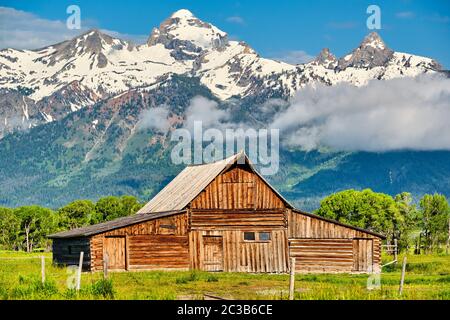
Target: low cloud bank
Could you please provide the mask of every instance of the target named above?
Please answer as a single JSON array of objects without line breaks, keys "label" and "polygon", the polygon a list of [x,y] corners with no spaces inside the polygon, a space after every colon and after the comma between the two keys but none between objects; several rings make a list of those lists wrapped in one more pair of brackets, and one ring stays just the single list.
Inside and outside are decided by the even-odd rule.
[{"label": "low cloud bank", "polygon": [[320,86],[314,88],[308,87],[298,92],[287,109],[275,115],[271,127],[280,129],[283,140],[287,145],[300,147],[306,150],[312,150],[322,146],[327,146],[337,150],[360,151],[425,150],[450,150],[450,80],[442,77],[425,75],[415,78],[406,78],[383,81],[373,80],[366,86],[360,88],[345,84],[330,87]]},{"label": "low cloud bank", "polygon": [[[280,129],[281,144],[309,151],[323,147],[328,147],[338,151],[363,151],[376,152],[406,150],[429,151],[450,150],[450,80],[439,76],[424,75],[416,78],[406,78],[383,81],[372,80],[367,86],[360,87],[344,84],[333,86],[316,85],[304,88],[288,103],[278,99],[270,100],[260,106],[260,111],[268,120],[268,129]],[[183,127],[193,132],[194,122],[201,121],[203,129],[213,128],[223,132],[227,129],[252,129],[244,119],[238,123],[231,120],[230,110],[221,109],[217,102],[198,96],[192,99],[186,111]],[[140,128],[153,128],[165,133],[170,129],[168,106],[161,106],[143,112],[139,124]]]}]

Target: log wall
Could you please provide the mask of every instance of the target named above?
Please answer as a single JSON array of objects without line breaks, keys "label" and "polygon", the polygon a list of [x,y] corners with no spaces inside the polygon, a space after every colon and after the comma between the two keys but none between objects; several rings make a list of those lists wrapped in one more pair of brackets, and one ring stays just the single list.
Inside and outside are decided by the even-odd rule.
[{"label": "log wall", "polygon": [[353,268],[353,241],[350,239],[291,239],[289,242],[289,246],[290,256],[296,258],[296,271],[304,273],[313,272],[323,272],[327,273],[340,272],[352,272]]},{"label": "log wall", "polygon": [[296,257],[296,271],[301,272],[378,272],[381,268],[381,239],[371,234],[358,230],[296,212],[288,209],[288,236],[290,245],[290,257]]},{"label": "log wall", "polygon": [[54,239],[52,244],[53,260],[54,264],[67,265],[78,265],[80,257],[80,252],[83,251],[84,258],[83,259],[83,269],[88,270],[90,269],[91,261],[91,256],[89,238],[71,238],[67,239]]},{"label": "log wall", "polygon": [[313,238],[317,239],[324,238],[372,238],[375,237],[367,233],[337,224],[309,216],[290,210],[288,210],[288,238]]},{"label": "log wall", "polygon": [[156,235],[138,235],[136,236],[129,237],[129,256],[130,270],[135,269],[189,269],[189,255],[188,236]]},{"label": "log wall", "polygon": [[282,209],[262,210],[223,210],[215,209],[207,210],[191,209],[190,228],[192,230],[222,230],[231,229],[256,228],[265,228],[270,230],[274,229],[287,228],[287,218],[286,211]]},{"label": "log wall", "polygon": [[93,236],[90,241],[91,259],[92,271],[98,271],[103,269],[104,247],[106,237],[125,237],[126,265],[126,270],[141,269],[187,269],[189,265],[188,226],[188,217],[186,212],[181,214],[167,217],[129,226]]}]

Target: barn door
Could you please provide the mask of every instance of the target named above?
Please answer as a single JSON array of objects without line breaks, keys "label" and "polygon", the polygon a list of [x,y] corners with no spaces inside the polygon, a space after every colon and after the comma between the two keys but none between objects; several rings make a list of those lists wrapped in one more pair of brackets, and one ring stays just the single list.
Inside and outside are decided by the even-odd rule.
[{"label": "barn door", "polygon": [[125,241],[125,237],[106,237],[104,240],[104,253],[108,255],[108,269],[115,270],[124,270],[126,267],[126,256]]},{"label": "barn door", "polygon": [[353,239],[353,271],[358,272],[373,272],[373,239]]},{"label": "barn door", "polygon": [[203,258],[204,271],[223,271],[223,236],[203,236],[203,244],[204,248],[203,252],[204,260]]}]

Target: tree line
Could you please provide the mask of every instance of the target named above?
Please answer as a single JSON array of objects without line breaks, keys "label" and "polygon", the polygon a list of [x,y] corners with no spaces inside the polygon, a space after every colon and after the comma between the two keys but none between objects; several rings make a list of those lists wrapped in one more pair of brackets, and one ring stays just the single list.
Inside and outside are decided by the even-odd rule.
[{"label": "tree line", "polygon": [[34,250],[43,250],[47,251],[51,249],[51,242],[47,237],[48,235],[56,232],[78,228],[116,219],[136,213],[143,205],[136,197],[130,196],[117,197],[111,196],[99,199],[96,203],[89,200],[78,200],[56,210],[53,210],[38,206],[27,206],[19,207],[14,209],[10,208],[0,207],[0,248],[4,250],[11,250],[31,252]]},{"label": "tree line", "polygon": [[358,227],[371,230],[386,235],[388,243],[393,243],[394,239],[397,239],[400,250],[414,249],[415,253],[425,253],[438,252],[445,247],[448,253],[450,236],[450,206],[445,196],[440,194],[425,194],[416,204],[411,194],[404,192],[393,197],[386,194],[373,192],[369,189],[360,191],[351,189],[333,194],[323,199],[319,208],[315,213],[321,216],[332,219]]},{"label": "tree line", "polygon": [[[425,195],[416,204],[410,193],[402,193],[392,197],[386,194],[373,192],[370,188],[362,191],[354,190],[347,190],[330,195],[322,200],[319,208],[314,213],[324,217],[383,234],[387,237],[388,243],[392,243],[396,238],[401,249],[413,248],[417,253],[424,252],[428,253],[438,251],[445,245],[448,251],[450,231],[449,223],[450,215],[450,206],[445,196],[439,194]],[[115,197],[111,196],[102,198],[95,203],[89,200],[78,200],[56,210],[35,206],[24,206],[13,209],[0,207],[0,249],[9,250],[21,250],[29,252],[36,250],[51,250],[51,242],[46,236],[56,232],[78,228],[116,219],[136,213],[143,205],[136,197],[130,196]]]}]

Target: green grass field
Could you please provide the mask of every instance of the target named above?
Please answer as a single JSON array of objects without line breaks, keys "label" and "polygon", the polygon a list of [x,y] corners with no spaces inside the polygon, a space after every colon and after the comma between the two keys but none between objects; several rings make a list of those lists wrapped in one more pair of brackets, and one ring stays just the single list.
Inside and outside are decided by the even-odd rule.
[{"label": "green grass field", "polygon": [[[289,275],[225,273],[188,272],[174,272],[162,271],[109,273],[109,281],[102,281],[103,273],[83,273],[80,293],[67,288],[67,280],[71,275],[66,268],[51,266],[51,254],[46,254],[46,284],[41,284],[41,261],[37,257],[41,254],[30,254],[11,252],[0,252],[0,299],[154,299],[203,299],[203,294],[209,294],[231,299],[287,299]],[[401,269],[401,265],[384,267],[381,277],[381,288],[368,290],[367,285],[368,275],[330,274],[297,274],[295,299],[361,299],[450,299],[450,255],[429,255],[419,256],[409,255],[403,295],[399,297],[398,290]],[[384,262],[389,261],[390,257],[384,257]]]}]

